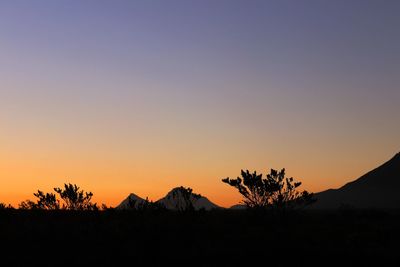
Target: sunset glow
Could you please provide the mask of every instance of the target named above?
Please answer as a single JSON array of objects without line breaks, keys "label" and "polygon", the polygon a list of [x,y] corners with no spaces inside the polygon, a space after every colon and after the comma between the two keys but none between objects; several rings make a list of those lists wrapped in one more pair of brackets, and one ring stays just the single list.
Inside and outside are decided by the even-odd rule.
[{"label": "sunset glow", "polygon": [[386,161],[399,151],[400,77],[400,1],[334,1],[262,1],[115,1],[59,1],[7,1],[0,4],[0,201],[14,205],[33,196],[37,189],[48,191],[67,182],[74,183],[94,193],[95,202],[116,206],[130,193],[156,200],[162,197],[172,188],[181,185],[190,187],[219,205],[226,207],[239,203],[240,194],[221,182],[222,178],[239,176],[241,168],[266,173],[271,169],[286,168],[287,174],[303,182],[302,188],[314,192],[339,187]]}]

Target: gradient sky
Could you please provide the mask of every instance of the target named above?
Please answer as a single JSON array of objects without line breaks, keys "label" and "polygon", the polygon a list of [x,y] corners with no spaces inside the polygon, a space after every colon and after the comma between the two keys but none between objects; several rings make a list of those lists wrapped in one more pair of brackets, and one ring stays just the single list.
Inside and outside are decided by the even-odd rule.
[{"label": "gradient sky", "polygon": [[227,176],[235,178],[243,168],[265,172],[271,168],[286,168],[288,175],[303,182],[303,189],[315,191],[338,187],[391,158],[400,148],[400,1],[380,0],[226,1],[22,1],[0,1],[0,202],[16,204],[32,196],[36,189],[49,190],[66,182],[75,183],[94,192],[96,201],[115,206],[131,192],[155,200],[164,195],[173,187],[181,185],[191,187],[219,205],[229,206],[241,200],[239,194],[220,181]]}]

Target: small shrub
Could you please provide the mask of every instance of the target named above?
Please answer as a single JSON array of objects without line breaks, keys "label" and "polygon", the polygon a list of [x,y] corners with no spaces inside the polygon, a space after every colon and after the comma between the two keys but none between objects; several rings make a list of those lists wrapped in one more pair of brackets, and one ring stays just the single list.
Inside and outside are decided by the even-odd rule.
[{"label": "small shrub", "polygon": [[[93,192],[86,192],[76,185],[70,184],[64,184],[64,188],[54,188],[54,191],[58,194],[50,193],[44,193],[39,190],[33,195],[37,198],[36,202],[29,200],[24,201],[19,204],[19,209],[32,210],[36,209],[41,210],[77,210],[75,211],[84,210],[99,210],[97,204],[92,202],[91,200],[93,196]],[[57,194],[58,196],[60,199],[57,198]]]},{"label": "small shrub", "polygon": [[270,172],[264,179],[262,174],[257,174],[257,172],[250,173],[247,169],[246,171],[241,170],[241,177],[235,179],[226,178],[221,181],[237,189],[243,197],[243,203],[249,208],[257,209],[274,208],[282,210],[283,209],[306,205],[314,203],[313,194],[306,191],[299,192],[297,189],[301,184],[301,182],[295,182],[292,177],[288,178],[285,177],[285,168],[278,172],[272,168]]}]

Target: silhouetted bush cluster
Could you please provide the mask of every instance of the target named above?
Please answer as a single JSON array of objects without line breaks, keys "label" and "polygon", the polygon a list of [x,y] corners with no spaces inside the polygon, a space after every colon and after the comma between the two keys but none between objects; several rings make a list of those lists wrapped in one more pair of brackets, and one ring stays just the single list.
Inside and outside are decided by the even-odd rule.
[{"label": "silhouetted bush cluster", "polygon": [[131,210],[143,212],[154,211],[166,210],[165,206],[160,203],[154,202],[148,199],[148,197],[145,197],[147,198],[143,201],[138,201],[135,199],[133,199],[129,198],[129,200],[127,210]]},{"label": "silhouetted bush cluster", "polygon": [[301,182],[295,182],[293,178],[285,178],[285,168],[278,172],[277,170],[271,169],[270,173],[264,179],[262,174],[257,174],[257,172],[250,173],[247,169],[246,171],[241,170],[241,177],[234,179],[227,178],[222,180],[223,182],[228,184],[233,187],[235,187],[244,198],[243,203],[249,208],[263,209],[268,208],[275,208],[280,210],[284,209],[297,207],[311,204],[315,201],[313,198],[313,194],[306,191],[299,192],[297,189],[301,184]]},{"label": "silhouetted bush cluster", "polygon": [[172,196],[174,199],[181,200],[176,202],[175,209],[182,212],[193,211],[195,210],[193,203],[194,200],[197,200],[201,198],[200,194],[193,193],[193,189],[191,188],[186,188],[182,186],[180,186],[180,187],[173,191],[172,192]]},{"label": "silhouetted bush cluster", "polygon": [[37,198],[36,201],[28,200],[24,201],[19,204],[19,209],[30,210],[61,210],[90,211],[94,211],[99,210],[97,203],[92,203],[91,199],[93,196],[93,192],[86,192],[76,185],[70,184],[64,184],[64,188],[54,188],[54,191],[58,194],[52,193],[45,193],[39,190],[33,195]]},{"label": "silhouetted bush cluster", "polygon": [[[297,189],[301,184],[301,182],[295,182],[292,177],[289,178],[285,177],[285,168],[280,171],[272,169],[265,179],[262,174],[257,174],[257,172],[241,171],[241,176],[234,179],[227,178],[222,181],[237,189],[243,197],[243,202],[248,208],[255,209],[263,209],[270,208],[283,210],[306,206],[314,202],[313,194],[306,191],[299,192]],[[62,210],[85,211],[110,210],[115,210],[103,204],[100,209],[96,204],[92,202],[93,193],[82,190],[75,184],[64,184],[63,188],[54,188],[54,192],[46,193],[40,190],[33,194],[37,198],[34,200],[27,200],[20,203],[19,208],[23,210]],[[200,194],[193,193],[193,189],[182,187],[175,188],[167,198],[177,211],[195,211],[194,202],[202,197]],[[144,211],[158,211],[167,209],[163,203],[150,201],[148,198],[138,201],[139,200],[129,198],[127,210]],[[0,209],[11,209],[11,205],[0,203]]]},{"label": "silhouetted bush cluster", "polygon": [[14,209],[9,203],[8,205],[4,203],[0,203],[0,210]]}]

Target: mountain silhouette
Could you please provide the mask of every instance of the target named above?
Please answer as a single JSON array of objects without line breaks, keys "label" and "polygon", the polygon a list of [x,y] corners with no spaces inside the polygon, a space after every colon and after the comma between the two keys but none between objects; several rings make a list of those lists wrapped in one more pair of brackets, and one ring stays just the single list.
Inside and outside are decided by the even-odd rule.
[{"label": "mountain silhouette", "polygon": [[330,189],[316,194],[317,201],[313,206],[316,208],[327,209],[338,208],[342,206],[358,208],[399,209],[400,207],[400,196],[398,189],[400,185],[400,153],[398,153],[390,160],[379,167],[371,171],[354,181],[348,183],[338,189]]},{"label": "mountain silhouette", "polygon": [[[167,195],[156,202],[164,206],[168,209],[173,210],[184,210],[187,208],[188,204],[185,198],[185,192],[183,187],[176,187],[170,191]],[[188,199],[193,206],[194,209],[197,210],[203,209],[208,210],[219,208],[220,207],[210,201],[205,197],[192,193],[191,193]]]},{"label": "mountain silhouette", "polygon": [[[185,189],[182,187],[176,187],[169,192],[166,196],[155,202],[159,204],[170,210],[185,210],[188,205],[184,195]],[[192,204],[194,209],[198,210],[202,209],[209,210],[215,209],[220,207],[210,201],[205,197],[194,193],[190,193],[188,197],[188,201]],[[131,193],[128,197],[121,202],[116,208],[117,209],[125,210],[128,209],[133,209],[137,208],[141,204],[147,201],[133,193]]]},{"label": "mountain silhouette", "polygon": [[119,209],[128,209],[137,208],[140,204],[145,202],[145,199],[144,199],[140,197],[135,194],[131,193],[128,197],[121,202],[116,208]]}]

